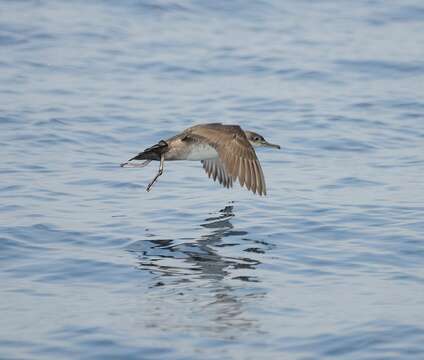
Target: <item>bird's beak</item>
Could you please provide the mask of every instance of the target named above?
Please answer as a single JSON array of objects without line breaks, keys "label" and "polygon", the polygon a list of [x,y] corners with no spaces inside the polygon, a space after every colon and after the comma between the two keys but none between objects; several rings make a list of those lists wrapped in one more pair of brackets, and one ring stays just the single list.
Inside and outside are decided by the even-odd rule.
[{"label": "bird's beak", "polygon": [[266,141],[263,141],[262,144],[262,146],[267,147],[281,149],[280,145],[270,143]]}]

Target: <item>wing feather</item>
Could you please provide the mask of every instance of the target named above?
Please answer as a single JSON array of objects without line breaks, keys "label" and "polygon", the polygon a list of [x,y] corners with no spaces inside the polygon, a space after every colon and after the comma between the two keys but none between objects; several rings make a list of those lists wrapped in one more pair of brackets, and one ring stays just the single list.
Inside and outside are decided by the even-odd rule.
[{"label": "wing feather", "polygon": [[226,187],[232,187],[234,181],[238,179],[241,186],[245,186],[249,190],[260,195],[266,195],[266,184],[261,166],[254,149],[249,142],[243,130],[238,125],[225,125],[218,123],[212,124],[204,124],[191,127],[185,131],[185,135],[194,141],[205,142],[214,147],[218,154],[219,158],[211,160],[203,160],[202,164],[209,177],[213,177],[215,182],[217,178],[221,184]]},{"label": "wing feather", "polygon": [[251,178],[251,184],[253,193],[256,194],[257,184],[256,175],[255,170],[254,163],[251,159],[249,162]]},{"label": "wing feather", "polygon": [[219,159],[213,159],[211,160],[202,160],[201,162],[205,171],[208,175],[209,178],[213,178],[214,181],[218,180],[220,184],[227,188],[232,187],[232,181],[231,177],[227,174],[222,164]]},{"label": "wing feather", "polygon": [[239,182],[242,187],[244,186],[245,180],[245,169],[244,160],[242,157],[240,160],[239,178]]},{"label": "wing feather", "polygon": [[255,173],[256,185],[256,190],[260,196],[261,194],[262,196],[262,184],[261,180],[260,171],[259,171],[257,163],[254,161],[252,161]]}]

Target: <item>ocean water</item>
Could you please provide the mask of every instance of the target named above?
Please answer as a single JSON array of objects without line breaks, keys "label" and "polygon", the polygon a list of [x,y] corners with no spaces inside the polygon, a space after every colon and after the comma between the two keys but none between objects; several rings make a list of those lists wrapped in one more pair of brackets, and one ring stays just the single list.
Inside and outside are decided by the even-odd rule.
[{"label": "ocean water", "polygon": [[[424,359],[424,4],[417,0],[372,1],[299,0],[279,1],[158,1],[136,0],[113,1],[2,0],[0,8],[0,359]],[[149,194],[144,189],[157,171],[157,162],[142,169],[121,169],[119,164],[143,149],[195,123],[220,121],[259,132],[283,150],[257,150],[267,181],[268,197],[258,197],[239,187],[223,189],[206,177],[199,162],[165,162],[165,172]]]}]

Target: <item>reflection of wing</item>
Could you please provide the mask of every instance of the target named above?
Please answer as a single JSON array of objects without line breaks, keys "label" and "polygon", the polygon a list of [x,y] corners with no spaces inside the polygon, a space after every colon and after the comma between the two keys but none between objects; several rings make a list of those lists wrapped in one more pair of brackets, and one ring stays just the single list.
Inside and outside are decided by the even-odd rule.
[{"label": "reflection of wing", "polygon": [[[232,181],[238,179],[241,186],[246,186],[246,188],[260,195],[266,195],[266,186],[262,170],[254,149],[249,142],[243,130],[238,125],[225,125],[216,123],[193,126],[185,131],[186,136],[185,140],[192,141],[201,141],[206,142],[215,148],[219,157],[219,161],[215,160],[208,160],[202,161],[203,165],[210,178],[212,175],[215,181],[217,179],[227,187],[232,186]],[[230,183],[227,179],[231,179]]]}]

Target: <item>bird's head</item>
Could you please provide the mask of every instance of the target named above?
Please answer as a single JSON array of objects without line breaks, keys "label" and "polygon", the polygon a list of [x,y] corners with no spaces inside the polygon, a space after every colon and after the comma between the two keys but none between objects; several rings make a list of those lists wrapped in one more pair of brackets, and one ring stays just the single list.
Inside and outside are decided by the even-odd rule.
[{"label": "bird's head", "polygon": [[270,143],[265,140],[263,136],[257,133],[249,131],[245,131],[245,134],[248,140],[253,147],[268,147],[280,149],[280,145]]}]

